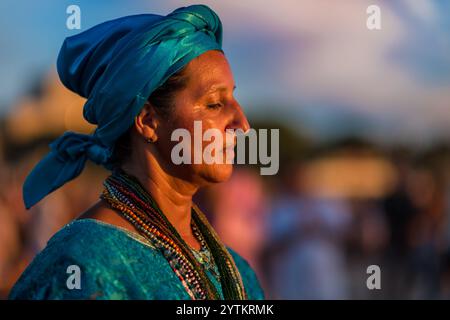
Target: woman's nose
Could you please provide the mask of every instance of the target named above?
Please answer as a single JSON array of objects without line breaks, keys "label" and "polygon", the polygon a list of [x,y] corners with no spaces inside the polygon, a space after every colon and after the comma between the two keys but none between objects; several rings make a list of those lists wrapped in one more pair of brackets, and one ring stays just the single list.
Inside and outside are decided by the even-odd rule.
[{"label": "woman's nose", "polygon": [[234,111],[234,115],[232,123],[227,127],[230,129],[235,129],[233,130],[241,129],[245,133],[250,129],[250,125],[242,109],[242,108],[238,102],[236,102],[235,105]]}]

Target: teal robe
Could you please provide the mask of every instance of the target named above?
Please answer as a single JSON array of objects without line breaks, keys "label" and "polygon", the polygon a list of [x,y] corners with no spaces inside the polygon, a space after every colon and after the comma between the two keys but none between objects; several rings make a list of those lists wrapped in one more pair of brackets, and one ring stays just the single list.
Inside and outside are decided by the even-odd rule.
[{"label": "teal robe", "polygon": [[[43,251],[38,254],[21,276],[10,293],[9,299],[95,299],[116,300],[120,299],[139,300],[149,299],[180,300],[191,299],[184,287],[163,256],[146,238],[121,228],[92,219],[74,220],[63,228],[51,238]],[[264,295],[254,272],[246,261],[231,249],[227,248],[232,256],[241,275],[249,299],[264,299]],[[208,276],[223,297],[220,283],[208,272]],[[80,277],[80,289],[75,288],[69,289],[75,282],[73,276],[78,273]],[[67,268],[72,265],[79,266],[79,272],[72,269]]]}]

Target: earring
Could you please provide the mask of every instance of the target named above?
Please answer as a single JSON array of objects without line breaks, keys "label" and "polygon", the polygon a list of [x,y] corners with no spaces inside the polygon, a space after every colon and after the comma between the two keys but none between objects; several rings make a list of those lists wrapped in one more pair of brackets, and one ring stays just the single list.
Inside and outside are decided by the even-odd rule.
[{"label": "earring", "polygon": [[147,138],[145,139],[147,143],[153,143],[154,141],[154,139],[152,138]]}]

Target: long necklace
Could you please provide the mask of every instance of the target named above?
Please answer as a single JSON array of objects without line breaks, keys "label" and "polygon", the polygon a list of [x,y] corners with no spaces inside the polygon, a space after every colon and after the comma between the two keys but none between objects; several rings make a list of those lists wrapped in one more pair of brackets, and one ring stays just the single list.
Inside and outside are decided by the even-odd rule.
[{"label": "long necklace", "polygon": [[204,267],[207,270],[220,282],[220,274],[218,270],[209,248],[200,232],[192,220],[191,226],[193,233],[195,237],[199,242],[201,246],[200,245],[200,250],[192,249],[194,255],[197,259]]},{"label": "long necklace", "polygon": [[[215,287],[208,278],[202,265],[196,258],[192,251],[158,207],[156,203],[140,184],[137,179],[127,174],[122,170],[117,170],[104,181],[105,188],[100,197],[105,200],[135,227],[137,231],[150,240],[153,244],[162,253],[192,299],[219,299],[220,297]],[[192,221],[197,233],[204,237],[204,242],[210,249],[211,256],[217,264],[224,299],[247,299],[246,293],[239,273],[232,258],[225,247],[221,243],[217,235],[201,211],[194,205],[192,209]]]}]

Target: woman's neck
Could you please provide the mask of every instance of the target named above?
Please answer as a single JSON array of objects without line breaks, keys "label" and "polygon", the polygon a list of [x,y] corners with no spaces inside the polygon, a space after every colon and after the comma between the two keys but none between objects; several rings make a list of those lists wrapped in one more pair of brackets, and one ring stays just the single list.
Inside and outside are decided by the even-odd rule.
[{"label": "woman's neck", "polygon": [[141,184],[156,202],[164,214],[180,235],[187,243],[197,247],[197,244],[192,233],[191,224],[191,218],[192,198],[198,188],[197,187],[182,180],[169,175],[160,167],[159,163],[155,158],[151,156],[137,165],[128,164],[121,167],[125,172],[137,178]]}]

